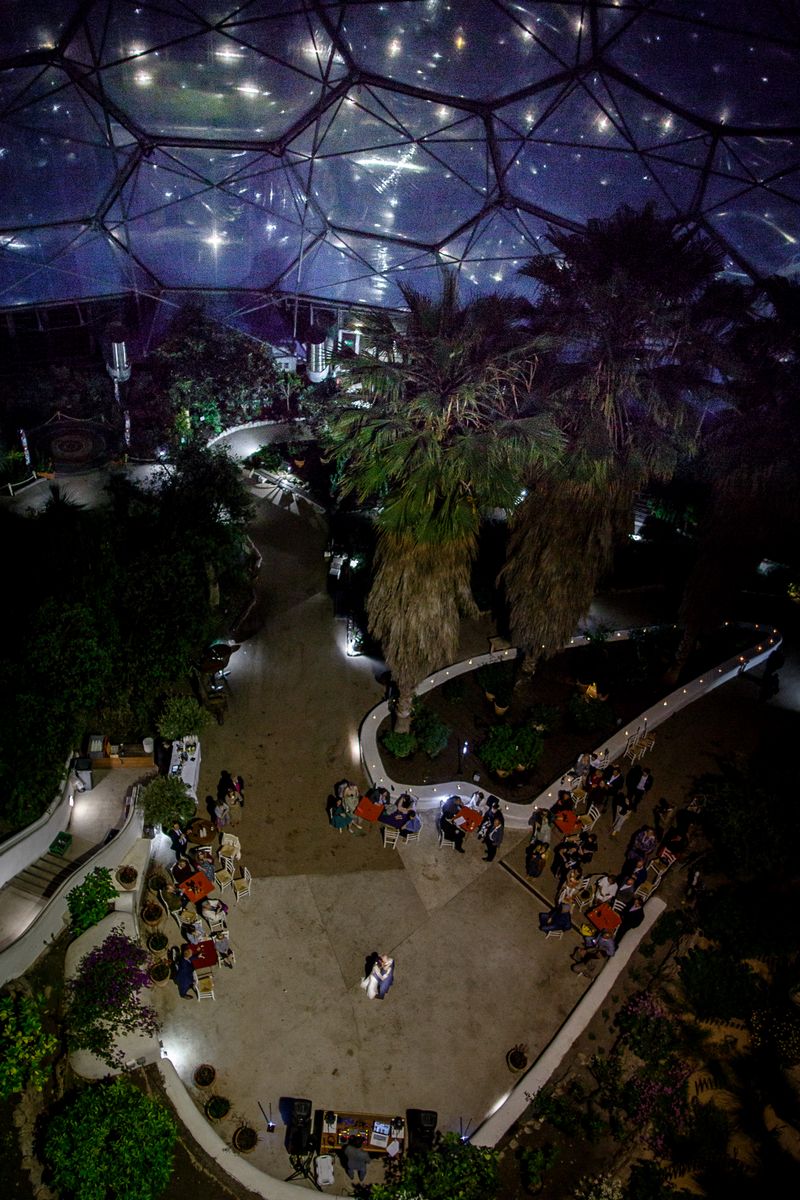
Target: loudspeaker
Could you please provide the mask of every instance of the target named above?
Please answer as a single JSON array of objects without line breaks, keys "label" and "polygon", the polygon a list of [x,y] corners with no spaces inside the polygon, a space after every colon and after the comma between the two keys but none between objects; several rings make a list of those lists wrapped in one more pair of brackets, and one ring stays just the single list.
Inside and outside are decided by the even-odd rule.
[{"label": "loudspeaker", "polygon": [[415,1109],[408,1109],[407,1114],[407,1122],[410,1147],[432,1148],[438,1120],[438,1115],[435,1111]]},{"label": "loudspeaker", "polygon": [[300,1124],[294,1124],[289,1128],[287,1140],[287,1149],[290,1156],[307,1154],[311,1146],[312,1138],[311,1122],[308,1121]]},{"label": "loudspeaker", "polygon": [[292,1107],[290,1124],[299,1124],[311,1121],[312,1105],[311,1100],[295,1098],[292,1102]]}]

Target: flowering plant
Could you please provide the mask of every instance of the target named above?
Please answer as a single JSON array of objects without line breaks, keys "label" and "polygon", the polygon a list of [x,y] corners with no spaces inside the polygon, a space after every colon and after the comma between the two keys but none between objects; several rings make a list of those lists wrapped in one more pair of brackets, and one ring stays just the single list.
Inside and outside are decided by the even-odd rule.
[{"label": "flowering plant", "polygon": [[582,1177],[577,1186],[574,1193],[576,1200],[623,1200],[623,1190],[621,1182],[617,1179],[609,1175],[599,1175]]},{"label": "flowering plant", "polygon": [[159,1031],[160,1024],[154,1008],[141,1004],[138,993],[151,982],[145,968],[148,958],[147,952],[128,937],[120,926],[116,926],[101,944],[81,959],[75,976],[68,985],[67,1038],[70,1049],[85,1049],[94,1053],[110,1066],[117,1067],[123,1064],[124,1056],[115,1044],[116,1038],[123,1033],[137,1033],[143,1036],[153,1036]]},{"label": "flowering plant", "polygon": [[666,1010],[650,992],[639,992],[630,998],[618,1014],[617,1021],[618,1026],[625,1035],[627,1044],[631,1050],[647,1063],[661,1063],[672,1053],[676,1042],[677,1034],[674,1023],[669,1017]]}]

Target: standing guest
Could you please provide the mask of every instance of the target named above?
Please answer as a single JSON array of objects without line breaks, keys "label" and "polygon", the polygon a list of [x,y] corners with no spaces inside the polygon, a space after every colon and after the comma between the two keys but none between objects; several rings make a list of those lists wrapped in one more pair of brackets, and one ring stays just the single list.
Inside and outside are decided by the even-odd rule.
[{"label": "standing guest", "polygon": [[593,831],[584,829],[579,834],[575,858],[578,866],[587,867],[591,862],[594,855],[598,849],[598,845],[597,838]]},{"label": "standing guest", "polygon": [[353,1181],[357,1173],[360,1183],[365,1182],[366,1171],[369,1164],[369,1155],[363,1148],[363,1138],[358,1136],[349,1138],[343,1152],[344,1167],[348,1176]]},{"label": "standing guest", "polygon": [[181,998],[192,998],[188,995],[194,988],[194,969],[192,961],[192,945],[188,944],[183,947],[175,969],[175,978]]},{"label": "standing guest", "polygon": [[624,788],[625,782],[623,771],[620,763],[614,763],[605,769],[604,776],[607,790],[613,796]]},{"label": "standing guest", "polygon": [[587,805],[596,807],[599,811],[604,812],[608,801],[608,788],[601,772],[595,770],[586,784],[587,798]]},{"label": "standing guest", "polygon": [[377,956],[368,975],[362,985],[366,991],[368,999],[378,999],[383,1000],[394,982],[394,960],[389,956],[384,954]]},{"label": "standing guest", "polygon": [[244,807],[245,795],[245,781],[241,775],[237,775],[234,780],[234,786],[239,798],[241,806]]},{"label": "standing guest", "polygon": [[621,792],[617,792],[612,798],[612,823],[611,836],[616,837],[620,831],[624,823],[632,809],[632,802],[627,799]]},{"label": "standing guest", "polygon": [[350,829],[352,822],[352,815],[348,810],[342,798],[334,798],[334,804],[330,814],[330,821],[332,826],[341,832],[343,829]]},{"label": "standing guest", "polygon": [[527,875],[533,878],[539,877],[543,872],[548,860],[549,854],[549,847],[538,841],[532,841],[526,849],[525,865]]},{"label": "standing guest", "polygon": [[532,831],[532,841],[546,847],[550,845],[552,836],[551,817],[549,810],[541,808],[534,808],[530,817],[528,823]]},{"label": "standing guest", "polygon": [[226,803],[228,804],[230,816],[230,825],[234,827],[239,825],[241,821],[241,816],[242,802],[239,794],[237,790],[233,789],[226,794]]},{"label": "standing guest", "polygon": [[605,749],[601,751],[596,751],[590,754],[590,768],[593,770],[598,770],[602,772],[605,768],[607,764],[608,754],[608,750]]},{"label": "standing guest", "polygon": [[234,788],[234,780],[228,770],[222,770],[217,785],[217,801],[223,800],[228,792]]},{"label": "standing guest", "polygon": [[674,812],[674,808],[670,804],[666,797],[661,797],[654,808],[654,826],[658,839],[662,840],[669,825],[669,822]]},{"label": "standing guest", "polygon": [[616,900],[621,900],[627,903],[631,900],[638,885],[633,875],[621,876],[616,895]]},{"label": "standing guest", "polygon": [[490,862],[494,860],[498,849],[503,840],[504,834],[504,823],[502,817],[496,812],[493,818],[492,824],[484,840],[486,850],[486,854],[483,860]]},{"label": "standing guest", "polygon": [[227,801],[224,797],[215,805],[214,814],[215,822],[217,830],[221,830],[226,827],[230,822],[230,808]]},{"label": "standing guest", "polygon": [[175,854],[176,860],[184,856],[188,844],[188,840],[180,825],[179,821],[174,821],[171,829],[167,831],[167,835],[170,841],[172,849]]},{"label": "standing guest", "polygon": [[621,922],[616,932],[615,940],[618,945],[627,932],[639,927],[642,923],[644,919],[644,907],[643,900],[639,897],[634,897],[627,909],[623,912]]},{"label": "standing guest", "polygon": [[626,777],[626,785],[628,800],[633,812],[637,810],[639,805],[653,786],[654,780],[651,769],[638,763],[634,763]]}]

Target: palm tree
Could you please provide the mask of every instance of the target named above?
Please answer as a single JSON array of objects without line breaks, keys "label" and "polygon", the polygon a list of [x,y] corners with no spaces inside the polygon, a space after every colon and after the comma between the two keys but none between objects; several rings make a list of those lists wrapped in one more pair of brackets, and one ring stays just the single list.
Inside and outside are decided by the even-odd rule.
[{"label": "palm tree", "polygon": [[513,639],[525,649],[528,669],[566,642],[589,607],[599,579],[611,563],[614,547],[629,525],[633,500],[649,480],[668,480],[683,457],[693,452],[710,397],[709,364],[713,362],[713,313],[697,317],[704,294],[720,265],[720,257],[707,241],[687,232],[678,233],[649,206],[639,213],[624,207],[608,220],[590,221],[585,231],[573,234],[550,228],[549,237],[557,251],[531,260],[521,271],[543,285],[535,326],[553,335],[556,347],[542,358],[539,380],[567,442],[567,453],[556,469],[539,467],[530,478],[527,497],[514,516],[507,563],[500,575],[509,601]]},{"label": "palm tree", "polygon": [[457,650],[460,615],[476,613],[470,589],[470,565],[475,554],[482,512],[490,508],[511,509],[533,462],[549,459],[558,451],[559,439],[546,415],[532,411],[530,401],[536,343],[526,324],[530,306],[518,297],[492,295],[460,304],[455,276],[445,272],[439,297],[431,299],[410,288],[402,289],[409,311],[401,330],[387,313],[373,313],[364,320],[365,352],[346,364],[344,376],[350,402],[330,419],[326,435],[329,455],[337,459],[340,493],[378,504],[376,570],[366,605],[370,631],[381,641],[387,663],[398,687],[397,729],[408,728],[414,687],[425,674],[453,659]]},{"label": "palm tree", "polygon": [[709,505],[700,526],[696,563],[686,584],[681,610],[684,634],[669,674],[676,681],[702,632],[716,626],[745,578],[766,554],[782,561],[794,561],[800,524],[800,464],[796,450],[800,440],[800,418],[796,398],[797,367],[800,360],[800,285],[775,277],[753,288],[740,288],[730,294],[734,315],[727,340],[733,357],[731,391],[733,403],[708,436],[698,466],[709,492]]}]

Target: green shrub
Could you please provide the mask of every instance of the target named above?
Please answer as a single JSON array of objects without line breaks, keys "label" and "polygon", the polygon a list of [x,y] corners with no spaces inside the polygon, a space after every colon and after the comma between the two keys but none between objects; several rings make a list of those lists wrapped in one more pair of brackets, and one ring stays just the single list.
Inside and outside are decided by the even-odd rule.
[{"label": "green shrub", "polygon": [[417,698],[414,702],[411,729],[418,742],[418,746],[432,759],[444,750],[447,745],[452,730],[437,714]]},{"label": "green shrub", "polygon": [[118,892],[112,880],[110,869],[97,867],[81,883],[67,893],[66,900],[70,915],[72,931],[76,936],[94,925],[106,915],[109,909],[109,902],[115,899]]},{"label": "green shrub", "polygon": [[538,1190],[543,1184],[545,1175],[552,1167],[558,1159],[560,1154],[559,1148],[548,1142],[543,1146],[536,1149],[528,1147],[522,1148],[518,1151],[518,1157],[522,1186],[532,1190]]},{"label": "green shrub", "polygon": [[677,960],[680,970],[681,979],[688,1001],[701,1019],[716,1019],[747,1018],[758,1005],[763,991],[762,982],[748,966],[715,948],[694,948]]},{"label": "green shrub", "polygon": [[480,687],[490,696],[505,698],[510,697],[514,684],[516,672],[515,660],[504,660],[493,663],[481,665],[475,672],[475,678]]},{"label": "green shrub", "polygon": [[38,996],[13,993],[0,997],[0,1099],[4,1100],[22,1091],[29,1085],[41,1092],[50,1074],[50,1068],[44,1064],[55,1055],[58,1048],[58,1038],[47,1032],[43,1024],[44,1003]]},{"label": "green shrub", "polygon": [[567,713],[570,724],[576,732],[586,733],[607,731],[615,726],[616,718],[613,708],[608,701],[587,698],[578,692],[569,698],[567,705]]},{"label": "green shrub", "polygon": [[176,1124],[164,1106],[141,1092],[124,1077],[89,1085],[71,1096],[49,1122],[44,1145],[44,1159],[52,1174],[52,1181],[60,1196],[77,1200],[155,1200],[168,1187],[173,1171],[173,1150],[177,1135]]},{"label": "green shrub", "polygon": [[673,1053],[677,1037],[677,1028],[657,999],[650,992],[639,992],[630,998],[617,1015],[616,1022],[631,1050],[647,1063],[653,1065],[663,1062]]},{"label": "green shrub", "polygon": [[543,737],[530,725],[523,725],[516,728],[517,765],[521,765],[530,770],[537,765],[542,756],[544,749]]},{"label": "green shrub", "polygon": [[413,732],[403,733],[390,730],[381,735],[380,739],[386,750],[396,758],[404,758],[409,757],[415,753],[418,747],[417,737]]},{"label": "green shrub", "polygon": [[246,466],[267,471],[279,471],[283,466],[285,461],[276,445],[270,443],[261,447],[244,461]]},{"label": "green shrub", "polygon": [[480,747],[478,752],[481,759],[489,772],[512,771],[519,761],[517,746],[517,730],[511,725],[503,723],[492,726],[489,730],[486,738]]},{"label": "green shrub", "polygon": [[175,695],[167,698],[164,702],[156,726],[158,733],[167,741],[173,741],[191,735],[197,735],[207,726],[211,718],[209,712],[191,696]]},{"label": "green shrub", "polygon": [[196,810],[195,802],[182,779],[176,775],[155,777],[139,794],[139,802],[142,808],[145,823],[153,826],[160,825],[166,830],[176,820],[184,822],[191,818]]},{"label": "green shrub", "polygon": [[372,1184],[370,1191],[371,1200],[408,1200],[412,1197],[425,1197],[425,1200],[494,1200],[499,1190],[498,1151],[493,1148],[483,1147],[464,1142],[454,1133],[446,1133],[431,1150],[399,1155],[386,1165],[386,1182]]}]

